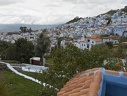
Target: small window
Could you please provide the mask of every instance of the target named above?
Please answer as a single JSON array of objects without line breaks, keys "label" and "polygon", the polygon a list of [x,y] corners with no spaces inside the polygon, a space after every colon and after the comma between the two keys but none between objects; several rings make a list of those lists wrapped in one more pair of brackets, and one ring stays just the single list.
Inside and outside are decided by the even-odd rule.
[{"label": "small window", "polygon": [[87,41],[90,42],[89,38]]},{"label": "small window", "polygon": [[87,48],[89,48],[89,45],[87,45]]}]

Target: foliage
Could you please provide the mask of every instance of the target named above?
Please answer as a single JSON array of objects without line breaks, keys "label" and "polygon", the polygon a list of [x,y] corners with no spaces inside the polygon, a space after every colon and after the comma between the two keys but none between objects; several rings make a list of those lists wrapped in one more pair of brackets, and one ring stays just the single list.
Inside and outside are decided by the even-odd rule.
[{"label": "foliage", "polygon": [[32,43],[26,40],[26,39],[21,38],[19,39],[15,42],[15,45],[16,49],[15,47],[16,51],[15,49],[16,55],[16,60],[21,62],[25,62],[28,63],[29,61],[29,57],[30,59],[33,55],[34,54],[33,50],[34,52],[34,47]]},{"label": "foliage", "polygon": [[50,48],[50,41],[49,37],[46,37],[45,34],[44,36],[42,32],[37,40],[37,44],[35,48],[35,52],[37,57],[38,55],[41,59],[41,62],[43,66],[43,59],[46,52],[49,52]]},{"label": "foliage", "polygon": [[119,39],[119,43],[126,42],[127,42],[127,38],[123,37],[120,37]]},{"label": "foliage", "polygon": [[61,38],[57,38],[57,47],[60,48],[61,44],[62,39],[63,40],[62,36]]},{"label": "foliage", "polygon": [[76,22],[81,19],[83,18],[75,17],[74,19],[67,22],[66,24],[68,24]]},{"label": "foliage", "polygon": [[[46,83],[46,86],[42,88],[41,92],[42,96],[44,95],[47,96],[56,96],[57,92],[61,89],[70,78],[72,78],[75,73],[83,71],[87,69],[98,67],[105,67],[106,69],[115,70],[122,70],[122,64],[119,57],[115,57],[115,55],[117,51],[113,51],[116,50],[121,50],[120,52],[126,51],[125,50],[123,46],[122,49],[124,50],[118,49],[121,48],[121,45],[118,45],[118,48],[110,48],[106,45],[97,45],[91,48],[93,49],[89,50],[83,50],[79,49],[76,47],[72,45],[68,45],[68,46],[64,48],[62,47],[55,49],[57,50],[52,51],[51,56],[49,57],[52,61],[53,59],[53,66],[50,66],[48,70],[44,71],[42,72],[44,73],[34,74],[33,77],[34,77],[41,81]],[[107,62],[104,66],[104,61],[108,61]],[[30,76],[32,76],[31,73]]]},{"label": "foliage", "polygon": [[[78,61],[82,53],[82,50],[81,50],[76,47],[72,45],[69,45],[65,48],[60,48],[56,50],[52,53],[52,55],[55,65],[55,70],[62,70],[60,69],[64,67],[65,74],[67,72],[68,73],[69,71],[70,75],[73,75],[77,70],[78,72],[78,66],[79,68],[80,64]],[[71,68],[73,70],[67,70]]]},{"label": "foliage", "polygon": [[118,47],[114,48],[110,51],[113,51],[111,53],[112,57],[120,58],[122,58],[120,59],[125,58],[126,52],[127,51],[124,45],[123,44],[119,44]]},{"label": "foliage", "polygon": [[23,27],[22,25],[20,28],[20,31],[24,33],[27,32],[32,32],[32,28],[30,26],[29,30],[26,26]]},{"label": "foliage", "polygon": [[121,60],[117,58],[110,58],[107,60],[107,64],[103,67],[105,67],[105,69],[110,70],[120,71],[123,70],[123,65],[121,61],[120,63]]},{"label": "foliage", "polygon": [[16,47],[15,44],[12,44],[7,48],[6,53],[6,59],[9,60],[16,60],[17,55],[16,51]]},{"label": "foliage", "polygon": [[122,10],[122,11],[127,12],[127,6],[125,6]]},{"label": "foliage", "polygon": [[111,17],[106,19],[107,21],[108,19],[107,25],[111,24],[112,22]]},{"label": "foliage", "polygon": [[86,68],[89,68],[87,69],[98,67],[103,67],[103,64],[104,60],[105,60],[110,57],[109,51],[110,53],[110,51],[108,47],[104,45],[97,45],[93,47],[92,48],[88,53],[88,56],[85,57],[87,66],[90,66]]},{"label": "foliage", "polygon": [[[10,58],[10,56],[8,56],[8,53],[10,49],[10,48],[14,45],[10,43],[5,41],[0,41],[0,54],[2,59],[6,59]],[[13,57],[14,56],[11,57],[12,59]]]},{"label": "foliage", "polygon": [[34,47],[32,43],[26,40],[26,39],[21,38],[17,40],[17,42],[16,40],[14,44],[8,43],[10,42],[0,41],[1,48],[0,46],[0,54],[3,60],[16,60],[21,62],[25,62],[28,63],[29,61],[29,57],[30,59],[33,55],[34,54],[33,50],[34,52]]},{"label": "foliage", "polygon": [[109,37],[109,35],[108,34],[104,34],[100,36],[101,38],[105,37]]},{"label": "foliage", "polygon": [[105,43],[109,48],[113,48],[113,42],[107,42]]},{"label": "foliage", "polygon": [[26,32],[27,31],[27,27],[25,27],[21,26],[20,28],[21,32]]},{"label": "foliage", "polygon": [[109,14],[111,17],[115,12],[116,14],[117,10],[111,10],[109,11],[105,14]]}]

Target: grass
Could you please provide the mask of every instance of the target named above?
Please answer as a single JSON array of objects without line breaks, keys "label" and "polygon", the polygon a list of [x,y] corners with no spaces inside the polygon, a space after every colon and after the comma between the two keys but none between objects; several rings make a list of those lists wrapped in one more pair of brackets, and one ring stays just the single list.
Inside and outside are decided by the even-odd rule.
[{"label": "grass", "polygon": [[15,74],[9,70],[0,70],[0,96],[40,96],[41,94],[42,86],[30,80],[28,80],[22,77]]},{"label": "grass", "polygon": [[12,64],[17,64],[18,62],[19,61],[11,60],[0,60],[2,62],[6,62]]},{"label": "grass", "polygon": [[31,72],[19,71],[22,73],[28,76],[30,76],[37,79],[42,78],[40,77],[42,73]]}]

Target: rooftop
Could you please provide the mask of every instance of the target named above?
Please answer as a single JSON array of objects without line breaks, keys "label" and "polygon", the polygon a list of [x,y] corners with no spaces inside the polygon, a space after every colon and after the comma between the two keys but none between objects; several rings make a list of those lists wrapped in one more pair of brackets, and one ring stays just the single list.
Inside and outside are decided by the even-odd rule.
[{"label": "rooftop", "polygon": [[[60,91],[60,92],[57,93],[57,96],[127,96],[127,79],[126,75],[127,77],[127,72],[121,72],[109,70],[105,70],[104,68],[95,68],[91,69],[78,73],[74,75],[74,78],[70,79],[66,84]],[[115,90],[120,90],[116,92],[115,91]],[[124,95],[121,95],[122,94]]]},{"label": "rooftop", "polygon": [[93,40],[97,42],[101,42],[102,41],[101,38],[95,37],[97,38],[90,38]]}]

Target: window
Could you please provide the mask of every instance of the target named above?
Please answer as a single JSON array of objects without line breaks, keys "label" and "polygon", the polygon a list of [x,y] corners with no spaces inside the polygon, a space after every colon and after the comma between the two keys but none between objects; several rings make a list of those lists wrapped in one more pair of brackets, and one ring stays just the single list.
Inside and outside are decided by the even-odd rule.
[{"label": "window", "polygon": [[90,42],[89,38],[87,41]]},{"label": "window", "polygon": [[87,45],[88,50],[89,49],[89,45]]}]

